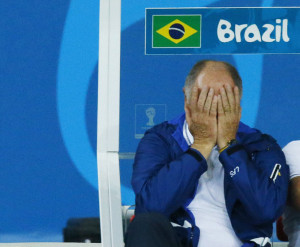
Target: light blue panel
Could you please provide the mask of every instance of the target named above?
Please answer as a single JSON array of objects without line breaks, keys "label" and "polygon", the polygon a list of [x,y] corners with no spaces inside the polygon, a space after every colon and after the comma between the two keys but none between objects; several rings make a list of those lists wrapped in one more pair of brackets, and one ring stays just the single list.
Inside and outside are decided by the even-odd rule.
[{"label": "light blue panel", "polygon": [[[263,55],[250,55],[252,56],[244,55],[234,55],[235,62],[238,70],[243,81],[243,93],[241,107],[242,105],[242,116],[241,121],[254,128],[256,121],[257,113],[259,108],[261,89],[262,78],[263,64]],[[251,68],[251,70],[248,69]]]},{"label": "light blue panel", "polygon": [[91,76],[98,61],[98,39],[99,1],[95,0],[89,1],[73,0],[70,6],[65,25],[60,52],[60,58],[58,67],[57,90],[57,107],[62,136],[70,156],[78,170],[87,181],[96,188],[98,188],[97,171],[97,166],[96,157],[89,140],[86,125],[85,113],[86,99]]}]

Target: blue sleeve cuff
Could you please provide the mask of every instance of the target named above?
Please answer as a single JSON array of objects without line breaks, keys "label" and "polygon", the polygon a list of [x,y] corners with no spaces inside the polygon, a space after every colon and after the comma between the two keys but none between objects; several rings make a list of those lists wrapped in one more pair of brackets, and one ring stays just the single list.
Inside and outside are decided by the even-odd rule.
[{"label": "blue sleeve cuff", "polygon": [[195,149],[190,147],[185,153],[190,156],[195,160],[197,161],[196,163],[200,169],[201,173],[201,176],[206,170],[207,172],[207,168],[208,168],[206,160],[199,151]]},{"label": "blue sleeve cuff", "polygon": [[225,150],[223,151],[225,152],[229,155],[230,155],[242,149],[243,148],[242,145],[238,144],[234,144],[230,146]]},{"label": "blue sleeve cuff", "polygon": [[196,159],[197,159],[198,162],[202,162],[204,159],[205,161],[205,159],[199,151],[195,149],[191,148],[189,148],[186,153],[190,154],[191,155]]}]

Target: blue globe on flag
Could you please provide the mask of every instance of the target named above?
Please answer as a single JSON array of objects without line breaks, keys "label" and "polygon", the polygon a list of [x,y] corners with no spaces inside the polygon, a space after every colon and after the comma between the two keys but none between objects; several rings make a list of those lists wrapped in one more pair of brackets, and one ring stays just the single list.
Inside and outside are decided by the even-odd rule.
[{"label": "blue globe on flag", "polygon": [[182,25],[178,23],[174,23],[171,27],[170,25],[169,31],[169,35],[174,39],[179,39],[183,37],[185,33],[185,29],[184,29],[183,25]]}]

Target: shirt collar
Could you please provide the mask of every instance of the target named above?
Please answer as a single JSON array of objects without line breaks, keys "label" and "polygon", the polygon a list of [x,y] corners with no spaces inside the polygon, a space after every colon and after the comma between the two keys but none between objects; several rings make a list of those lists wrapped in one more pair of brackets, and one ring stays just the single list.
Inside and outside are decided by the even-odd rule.
[{"label": "shirt collar", "polygon": [[194,139],[192,135],[189,130],[188,125],[189,124],[185,121],[187,120],[184,121],[183,130],[183,136],[189,146],[190,146],[194,143]]}]

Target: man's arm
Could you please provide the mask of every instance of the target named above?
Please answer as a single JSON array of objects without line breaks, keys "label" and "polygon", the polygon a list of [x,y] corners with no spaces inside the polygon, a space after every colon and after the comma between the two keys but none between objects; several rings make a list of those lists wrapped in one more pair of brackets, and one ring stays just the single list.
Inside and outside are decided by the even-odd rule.
[{"label": "man's arm", "polygon": [[286,164],[284,155],[274,139],[269,136],[260,134],[262,133],[257,133],[249,134],[249,139],[240,144],[235,144],[230,147],[220,154],[220,160],[224,167],[225,177],[226,182],[235,189],[237,197],[249,219],[254,224],[261,224],[274,221],[282,214],[287,196],[289,174],[289,170]]},{"label": "man's arm", "polygon": [[289,183],[288,200],[288,205],[293,206],[291,207],[296,208],[295,209],[300,211],[300,177],[299,176],[292,178]]},{"label": "man's arm", "polygon": [[207,169],[206,159],[197,151],[193,149],[190,149],[175,160],[170,160],[171,153],[172,151],[164,139],[156,133],[151,132],[146,134],[140,143],[137,151],[133,169],[132,184],[136,197],[136,213],[147,212],[159,212],[168,216],[186,203],[187,200],[192,196],[196,189],[197,184],[200,177]]},{"label": "man's arm", "polygon": [[231,88],[227,83],[220,91],[218,98],[218,137],[217,142],[219,147],[222,151],[219,158],[224,167],[225,177],[225,182],[234,188],[238,201],[237,203],[241,203],[244,212],[254,224],[261,224],[269,221],[273,221],[281,215],[286,199],[289,174],[284,155],[280,148],[271,136],[263,135],[259,132],[250,134],[243,139],[241,144],[235,144],[228,146],[229,141],[235,139],[239,121],[241,116],[240,95],[237,87]]}]

